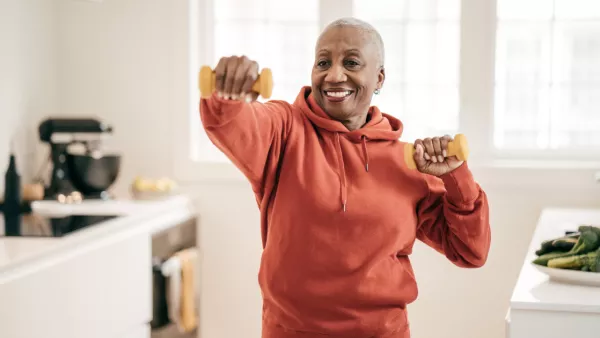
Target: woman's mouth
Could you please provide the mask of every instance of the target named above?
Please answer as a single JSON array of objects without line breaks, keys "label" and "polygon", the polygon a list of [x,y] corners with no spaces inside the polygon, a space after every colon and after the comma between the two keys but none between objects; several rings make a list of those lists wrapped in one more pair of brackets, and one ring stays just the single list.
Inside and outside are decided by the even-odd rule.
[{"label": "woman's mouth", "polygon": [[337,89],[333,90],[324,90],[324,95],[328,101],[333,102],[341,102],[349,98],[353,92],[352,90],[346,90]]}]

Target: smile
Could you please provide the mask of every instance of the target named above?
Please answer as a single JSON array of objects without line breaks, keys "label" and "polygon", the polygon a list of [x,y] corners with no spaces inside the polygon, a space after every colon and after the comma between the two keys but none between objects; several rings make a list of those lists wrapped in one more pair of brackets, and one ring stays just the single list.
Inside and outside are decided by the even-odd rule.
[{"label": "smile", "polygon": [[340,102],[345,100],[354,92],[350,90],[325,90],[324,93],[325,93],[325,97],[330,101],[335,102]]}]

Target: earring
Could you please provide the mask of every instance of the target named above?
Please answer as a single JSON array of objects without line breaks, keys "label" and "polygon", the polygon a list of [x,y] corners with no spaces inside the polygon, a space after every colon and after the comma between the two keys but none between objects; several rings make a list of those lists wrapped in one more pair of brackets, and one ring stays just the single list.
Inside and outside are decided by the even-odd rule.
[{"label": "earring", "polygon": [[375,95],[379,95],[380,93],[380,89],[375,89],[374,93]]}]

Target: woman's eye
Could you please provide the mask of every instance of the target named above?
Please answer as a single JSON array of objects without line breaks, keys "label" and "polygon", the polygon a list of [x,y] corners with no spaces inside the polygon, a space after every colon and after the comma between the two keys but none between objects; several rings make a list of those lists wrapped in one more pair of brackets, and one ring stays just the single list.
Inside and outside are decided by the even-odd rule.
[{"label": "woman's eye", "polygon": [[317,66],[320,67],[326,67],[328,64],[329,63],[325,60],[321,60],[317,62]]},{"label": "woman's eye", "polygon": [[347,60],[344,62],[346,66],[351,67],[355,67],[359,66],[359,63],[357,61],[353,60]]}]

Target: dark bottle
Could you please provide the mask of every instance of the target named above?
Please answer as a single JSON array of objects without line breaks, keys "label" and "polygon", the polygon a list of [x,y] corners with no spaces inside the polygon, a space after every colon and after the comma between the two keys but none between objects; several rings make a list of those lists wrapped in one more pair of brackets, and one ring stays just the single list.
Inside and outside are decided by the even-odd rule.
[{"label": "dark bottle", "polygon": [[5,223],[5,236],[20,236],[21,214],[21,179],[17,170],[15,158],[14,154],[11,154],[8,168],[5,173],[5,183],[4,200],[2,209]]}]

